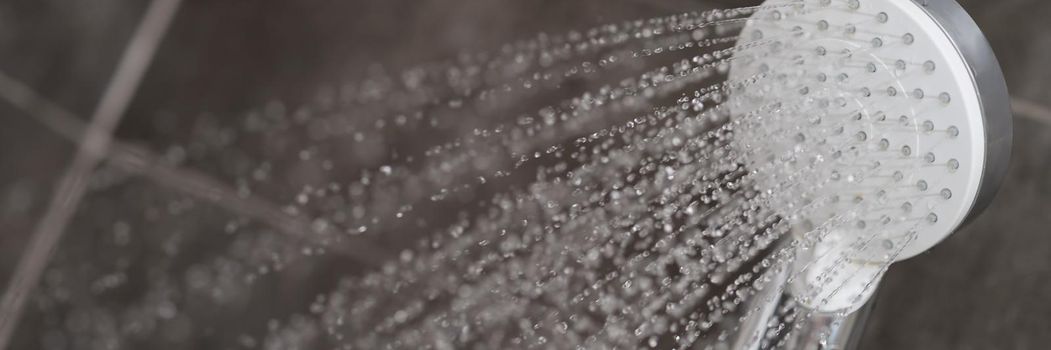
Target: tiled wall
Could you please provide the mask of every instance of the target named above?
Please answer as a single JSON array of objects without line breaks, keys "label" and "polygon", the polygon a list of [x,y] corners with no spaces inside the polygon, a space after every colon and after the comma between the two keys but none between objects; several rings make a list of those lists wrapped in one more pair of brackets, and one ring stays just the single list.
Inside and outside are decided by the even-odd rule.
[{"label": "tiled wall", "polygon": [[[398,0],[264,2],[232,0],[196,0],[185,4],[119,133],[122,137],[148,144],[163,144],[147,131],[158,111],[189,115],[202,112],[237,112],[276,97],[296,96],[350,67],[380,60],[394,67],[451,55],[461,48],[486,48],[538,31],[554,31],[612,20],[643,17],[694,7],[697,2],[685,0],[622,1]],[[1016,118],[1016,154],[1006,186],[986,215],[930,253],[895,266],[888,275],[863,343],[865,349],[943,349],[1044,348],[1051,338],[1051,208],[1051,116],[1038,110]],[[0,69],[82,117],[90,112],[142,10],[142,1],[110,0],[71,7],[67,1],[15,0],[0,4]],[[71,147],[7,103],[0,103],[0,166],[20,172],[0,172],[0,277],[5,281],[24,239]],[[1041,0],[967,0],[963,3],[985,30],[1004,67],[1013,95],[1040,106],[1051,106],[1051,2]],[[701,0],[702,4],[744,5],[753,1]],[[25,198],[31,199],[28,206],[11,204]]]}]

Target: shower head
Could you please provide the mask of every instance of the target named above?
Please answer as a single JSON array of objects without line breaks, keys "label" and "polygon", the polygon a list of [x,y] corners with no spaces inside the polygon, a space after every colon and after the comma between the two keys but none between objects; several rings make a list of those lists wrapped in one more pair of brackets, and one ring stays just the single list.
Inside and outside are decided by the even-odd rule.
[{"label": "shower head", "polygon": [[759,7],[743,29],[730,72],[731,88],[730,100],[736,135],[734,148],[754,172],[757,189],[767,197],[770,205],[792,225],[801,243],[804,266],[800,279],[815,287],[808,303],[823,311],[855,308],[868,297],[887,265],[927,251],[979,214],[993,198],[1006,171],[1013,136],[1007,87],[997,61],[976,24],[954,0],[770,0]]}]

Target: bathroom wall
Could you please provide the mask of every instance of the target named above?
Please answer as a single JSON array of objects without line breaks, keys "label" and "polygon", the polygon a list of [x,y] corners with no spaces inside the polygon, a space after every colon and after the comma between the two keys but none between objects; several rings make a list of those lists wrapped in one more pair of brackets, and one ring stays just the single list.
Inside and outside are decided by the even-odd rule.
[{"label": "bathroom wall", "polygon": [[[237,113],[273,99],[293,100],[307,98],[318,86],[335,79],[354,76],[370,63],[381,62],[393,68],[454,55],[458,50],[484,49],[540,31],[555,32],[614,20],[640,18],[695,8],[698,1],[676,0],[573,0],[376,0],[338,1],[320,0],[273,2],[229,0],[189,0],[181,11],[117,136],[153,148],[166,143],[150,131],[160,115],[180,115],[179,123],[192,123],[197,113]],[[886,277],[864,337],[862,349],[1040,349],[1051,342],[1051,218],[1051,57],[1051,2],[1037,0],[961,1],[986,32],[1006,72],[1012,93],[1017,99],[1015,155],[1006,185],[986,214],[928,254],[896,265]],[[85,3],[54,0],[9,0],[0,2],[0,71],[83,119],[88,117],[143,9],[143,1],[101,0]],[[0,287],[6,282],[22,247],[73,147],[9,102],[0,102],[0,199]],[[700,6],[744,6],[748,1],[702,0]],[[32,344],[30,329],[21,344]],[[28,328],[41,320],[27,319]],[[0,84],[9,93],[12,86]]]}]

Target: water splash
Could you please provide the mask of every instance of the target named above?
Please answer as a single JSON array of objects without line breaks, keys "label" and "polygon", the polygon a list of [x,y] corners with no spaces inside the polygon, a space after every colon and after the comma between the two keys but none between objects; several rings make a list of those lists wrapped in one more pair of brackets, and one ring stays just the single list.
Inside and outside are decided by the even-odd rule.
[{"label": "water splash", "polygon": [[[188,130],[188,143],[172,145],[154,160],[160,171],[142,171],[143,157],[109,164],[92,179],[93,192],[77,222],[88,234],[67,241],[46,276],[36,310],[50,328],[43,342],[82,348],[127,348],[170,345],[288,349],[325,348],[725,348],[741,345],[741,324],[765,311],[761,305],[792,284],[802,284],[797,309],[782,310],[761,335],[765,349],[787,341],[806,319],[795,314],[837,298],[859,301],[864,296],[812,286],[842,284],[858,273],[849,262],[877,247],[886,255],[871,267],[877,277],[910,238],[887,242],[862,234],[837,244],[844,226],[870,234],[855,217],[873,209],[868,202],[816,200],[827,195],[836,168],[822,167],[823,160],[800,164],[799,154],[827,160],[857,144],[882,143],[869,134],[838,132],[851,116],[809,97],[842,91],[829,85],[785,86],[794,70],[772,65],[750,71],[730,68],[792,48],[792,39],[739,32],[754,18],[782,21],[814,11],[813,5],[852,10],[850,0],[817,5],[788,0],[755,7],[692,13],[621,23],[511,43],[494,52],[472,54],[395,73],[374,70],[368,79],[323,89],[313,102],[295,107],[276,101],[238,118],[203,117]],[[777,88],[796,93],[742,103],[742,96]],[[839,58],[838,68],[865,70],[848,56],[812,51],[813,55]],[[800,115],[823,115],[821,128],[798,129]],[[175,192],[147,191],[149,181],[171,184]],[[883,176],[876,169],[841,176]],[[193,169],[200,173],[172,176],[176,169]]]}]

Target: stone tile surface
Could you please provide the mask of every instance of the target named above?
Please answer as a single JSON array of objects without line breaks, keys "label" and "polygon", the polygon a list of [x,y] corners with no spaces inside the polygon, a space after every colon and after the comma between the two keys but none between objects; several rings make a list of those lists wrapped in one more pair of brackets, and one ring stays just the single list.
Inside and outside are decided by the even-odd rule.
[{"label": "stone tile surface", "polygon": [[[5,77],[0,87],[5,93],[24,88],[85,119],[89,116],[108,80],[144,8],[141,2],[118,0],[103,0],[91,3],[57,1],[11,0],[0,2],[0,71]],[[29,103],[21,108],[4,99],[0,99],[0,286],[5,286],[10,272],[38,218],[48,203],[52,190],[75,150],[74,145],[31,117],[41,106]],[[21,86],[11,86],[8,79]]]}]

